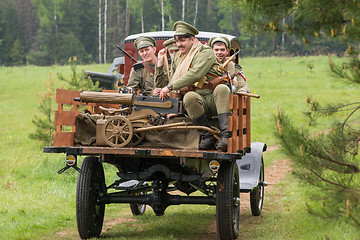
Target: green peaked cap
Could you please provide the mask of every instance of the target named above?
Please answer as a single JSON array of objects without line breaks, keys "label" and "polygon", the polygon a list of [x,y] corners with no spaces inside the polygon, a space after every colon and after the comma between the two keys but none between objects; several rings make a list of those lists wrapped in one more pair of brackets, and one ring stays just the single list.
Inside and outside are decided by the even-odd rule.
[{"label": "green peaked cap", "polygon": [[163,45],[170,50],[178,50],[178,48],[175,44],[176,42],[174,38],[171,38],[169,39],[165,41],[164,41]]},{"label": "green peaked cap", "polygon": [[208,45],[212,48],[214,43],[216,42],[220,42],[224,43],[227,48],[230,48],[230,42],[228,38],[224,36],[216,36],[218,37],[213,37],[209,40]]},{"label": "green peaked cap", "polygon": [[175,30],[175,34],[173,35],[179,35],[190,34],[194,36],[199,34],[198,30],[196,28],[189,24],[183,21],[178,21],[174,23],[173,28]]},{"label": "green peaked cap", "polygon": [[149,36],[142,36],[138,37],[134,43],[135,48],[138,50],[142,48],[150,46],[154,47],[156,46],[156,42],[154,38]]}]

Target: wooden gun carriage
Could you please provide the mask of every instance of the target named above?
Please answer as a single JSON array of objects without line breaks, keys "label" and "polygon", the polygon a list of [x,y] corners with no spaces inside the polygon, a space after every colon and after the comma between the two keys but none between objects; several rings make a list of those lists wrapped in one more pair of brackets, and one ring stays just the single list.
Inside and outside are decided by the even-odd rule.
[{"label": "wooden gun carriage", "polygon": [[[216,206],[216,214],[218,235],[220,239],[236,239],[239,234],[239,226],[240,192],[249,192],[252,214],[257,216],[261,213],[265,185],[262,152],[266,150],[266,145],[262,143],[250,143],[250,96],[235,94],[230,96],[230,108],[233,114],[229,118],[229,129],[234,134],[228,140],[228,152],[223,152],[208,150],[145,147],[138,146],[147,131],[177,129],[187,130],[200,128],[185,122],[174,124],[155,124],[153,120],[162,116],[163,112],[170,113],[181,113],[181,102],[176,99],[169,99],[163,102],[152,99],[111,92],[98,93],[73,91],[57,89],[56,99],[58,106],[55,116],[56,131],[54,139],[54,147],[45,147],[43,152],[52,153],[66,153],[66,166],[58,172],[61,173],[73,166],[79,173],[76,196],[77,222],[80,237],[84,239],[100,236],[101,232],[106,204],[115,203],[129,203],[133,215],[140,215],[144,213],[147,205],[151,206],[157,216],[163,215],[166,208],[171,205],[190,204],[207,204]],[[96,132],[96,146],[75,145],[74,136],[76,131],[75,120],[80,110],[84,107],[93,114],[98,114],[102,113],[97,121]],[[106,186],[103,166],[104,162],[117,167],[119,179]],[[82,160],[81,168],[77,168],[77,158],[82,155],[87,156]],[[186,195],[178,195],[171,194],[173,190],[178,190]],[[215,135],[219,134],[217,128],[208,128]],[[71,131],[66,132],[65,126],[71,126]],[[195,192],[201,192],[203,196],[191,194]]]}]

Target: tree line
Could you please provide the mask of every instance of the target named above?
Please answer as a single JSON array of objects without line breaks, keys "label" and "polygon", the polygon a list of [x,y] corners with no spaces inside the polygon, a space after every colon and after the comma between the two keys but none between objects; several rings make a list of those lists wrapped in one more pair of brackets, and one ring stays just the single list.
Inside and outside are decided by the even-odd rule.
[{"label": "tree line", "polygon": [[[308,55],[322,54],[332,52],[340,54],[347,48],[339,41],[328,38],[314,41],[314,46],[304,45],[301,36],[275,32],[271,35],[264,34],[261,29],[253,32],[255,25],[249,27],[246,22],[247,16],[245,12],[234,8],[234,4],[228,0],[194,0],[94,0],[0,0],[0,65],[9,66],[29,64],[40,65],[67,64],[69,57],[76,56],[80,63],[104,63],[111,62],[114,57],[120,56],[115,44],[121,45],[126,36],[142,32],[172,30],[173,23],[178,20],[184,20],[192,24],[202,31],[217,32],[237,36],[242,44],[242,56],[296,55]],[[285,20],[280,27],[285,27]]]}]

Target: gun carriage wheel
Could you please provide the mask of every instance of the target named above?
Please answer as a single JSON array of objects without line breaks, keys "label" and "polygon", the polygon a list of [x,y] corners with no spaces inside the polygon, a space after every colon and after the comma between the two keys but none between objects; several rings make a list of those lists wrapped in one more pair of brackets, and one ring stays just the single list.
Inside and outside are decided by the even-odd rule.
[{"label": "gun carriage wheel", "polygon": [[[133,137],[132,137],[130,142],[126,145],[129,147],[133,147],[141,143],[145,137],[146,133],[145,131],[141,132],[132,131],[134,132]],[[145,126],[145,123],[141,122],[134,122],[133,124],[132,122],[133,129],[141,128]]]},{"label": "gun carriage wheel", "polygon": [[88,239],[94,237],[98,237],[101,233],[104,218],[105,208],[105,203],[99,203],[98,199],[104,195],[106,195],[107,190],[106,189],[104,172],[102,164],[99,162],[97,157],[86,157],[83,161],[81,167],[82,172],[78,178],[76,196],[76,215],[78,230],[81,239]]},{"label": "gun carriage wheel", "polygon": [[131,140],[133,136],[133,127],[131,123],[127,118],[120,116],[116,116],[108,119],[104,125],[104,140],[107,145],[114,147],[122,147],[127,145]]}]

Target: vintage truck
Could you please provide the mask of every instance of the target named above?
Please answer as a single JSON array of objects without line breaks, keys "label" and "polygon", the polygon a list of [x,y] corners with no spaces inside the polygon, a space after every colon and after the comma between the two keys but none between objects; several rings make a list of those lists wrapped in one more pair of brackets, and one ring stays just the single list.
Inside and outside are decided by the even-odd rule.
[{"label": "vintage truck", "polygon": [[[232,113],[229,119],[229,129],[232,133],[232,137],[228,139],[228,152],[212,150],[205,151],[181,146],[181,141],[198,140],[197,130],[200,126],[193,126],[185,116],[180,121],[170,122],[164,117],[169,113],[183,114],[182,99],[170,98],[163,102],[156,97],[133,96],[132,94],[119,93],[115,90],[97,92],[82,92],[57,89],[56,100],[58,108],[55,112],[55,121],[56,129],[53,146],[44,148],[45,153],[66,153],[66,166],[58,172],[60,173],[72,167],[79,172],[76,193],[76,216],[79,235],[83,239],[101,236],[106,204],[119,203],[129,203],[132,215],[143,215],[147,205],[152,208],[156,216],[162,216],[169,205],[192,204],[204,204],[216,206],[217,233],[220,239],[236,239],[239,235],[240,193],[249,193],[251,210],[253,216],[260,216],[264,198],[264,166],[262,153],[266,150],[266,143],[251,142],[250,109],[250,98],[260,96],[243,93],[231,93],[229,107]],[[179,146],[175,145],[168,146],[155,141],[151,137],[163,134],[174,137],[177,131],[183,133],[177,139]],[[117,168],[117,180],[110,184],[106,184],[103,164],[111,164]],[[153,36],[157,42],[157,50],[161,49],[164,41],[173,36],[173,32],[154,32],[141,34]],[[133,35],[125,38],[125,50],[136,59],[138,58],[133,42],[140,35]],[[231,53],[241,49],[237,37],[226,35],[229,39],[232,47]],[[122,70],[126,81],[132,65],[131,60],[126,58]],[[200,32],[197,37],[203,44],[217,33]],[[217,136],[220,131],[215,127],[205,129]],[[77,167],[78,156],[85,156],[80,167]],[[81,137],[89,135],[86,141]],[[86,130],[80,128],[85,124]],[[234,61],[239,61],[238,55]]]}]

